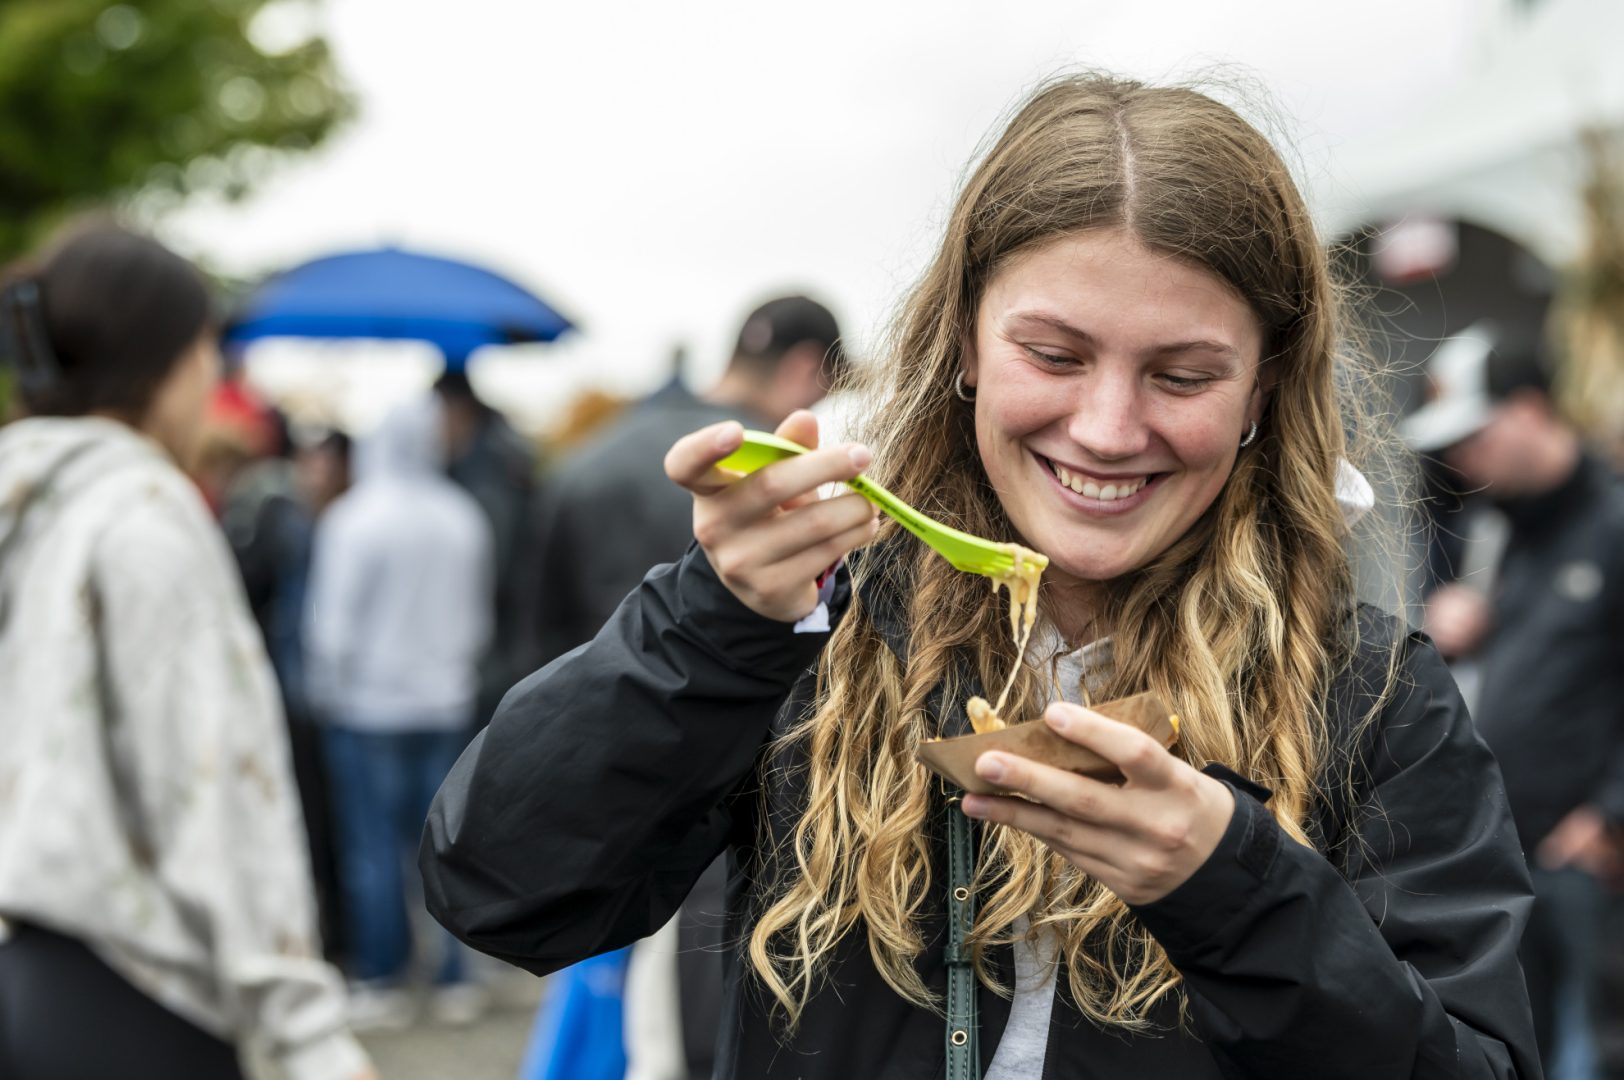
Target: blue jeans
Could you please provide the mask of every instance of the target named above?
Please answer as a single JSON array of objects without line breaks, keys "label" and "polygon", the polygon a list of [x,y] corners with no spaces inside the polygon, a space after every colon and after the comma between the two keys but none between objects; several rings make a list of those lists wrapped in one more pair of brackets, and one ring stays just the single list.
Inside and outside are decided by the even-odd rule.
[{"label": "blue jeans", "polygon": [[[372,732],[331,724],[324,728],[323,741],[338,835],[339,869],[352,977],[365,981],[400,982],[406,977],[411,956],[411,924],[407,913],[405,867],[412,865],[432,798],[468,740],[465,731]],[[436,982],[444,984],[462,981],[461,951],[443,930],[435,935],[441,946]]]},{"label": "blue jeans", "polygon": [[1598,882],[1578,869],[1549,870],[1530,867],[1536,896],[1534,909],[1519,952],[1529,992],[1542,1059],[1548,1080],[1588,1080],[1597,1075],[1593,1025],[1595,1001],[1596,960],[1600,950],[1602,895]]}]

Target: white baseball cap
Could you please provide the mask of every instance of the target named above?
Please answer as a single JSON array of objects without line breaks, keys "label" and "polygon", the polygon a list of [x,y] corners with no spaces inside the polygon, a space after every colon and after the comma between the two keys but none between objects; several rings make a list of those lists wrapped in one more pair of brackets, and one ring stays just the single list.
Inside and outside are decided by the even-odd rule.
[{"label": "white baseball cap", "polygon": [[1428,385],[1427,402],[1400,422],[1398,431],[1412,449],[1425,453],[1441,450],[1463,440],[1486,426],[1500,401],[1517,389],[1531,386],[1548,393],[1548,384],[1537,354],[1537,340],[1524,340],[1524,336],[1505,332],[1493,322],[1481,321],[1444,340],[1424,364]]}]

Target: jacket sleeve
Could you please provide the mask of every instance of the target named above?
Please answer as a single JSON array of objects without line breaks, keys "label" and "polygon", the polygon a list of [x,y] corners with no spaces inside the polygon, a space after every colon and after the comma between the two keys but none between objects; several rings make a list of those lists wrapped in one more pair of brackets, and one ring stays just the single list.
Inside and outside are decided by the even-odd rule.
[{"label": "jacket sleeve", "polygon": [[[1417,634],[1403,641],[1399,684],[1364,742],[1364,800],[1352,820],[1358,832],[1348,870],[1341,872],[1321,854],[1288,838],[1261,803],[1241,789],[1236,791],[1236,812],[1217,851],[1190,880],[1162,900],[1137,910],[1186,980],[1191,1018],[1226,1074],[1234,1077],[1539,1078],[1540,1072],[1517,949],[1531,904],[1528,876],[1495,762],[1475,732],[1451,677],[1430,645]],[[1346,777],[1332,777],[1331,799]]]},{"label": "jacket sleeve", "polygon": [[[1603,817],[1614,830],[1624,829],[1624,708],[1615,696],[1613,703],[1612,741],[1607,767],[1591,800]],[[1614,566],[1608,568],[1606,580],[1609,584],[1608,602],[1610,607],[1612,640],[1617,661],[1624,668],[1624,550],[1614,549]],[[1612,677],[1614,687],[1624,689],[1624,679],[1616,667]]]},{"label": "jacket sleeve", "polygon": [[654,569],[595,637],[510,690],[492,721],[465,751],[433,801],[419,856],[428,908],[442,924],[473,947],[541,974],[648,936],[668,920],[708,864],[726,845],[736,814],[732,798],[750,777],[770,726],[800,674],[815,660],[827,634],[797,634],[791,625],[760,617],[731,596],[696,545],[677,563]]},{"label": "jacket sleeve", "polygon": [[206,944],[211,970],[200,974],[218,993],[235,1032],[262,1044],[292,1080],[338,1080],[361,1074],[367,1057],[347,1030],[339,973],[322,961],[305,839],[274,680],[223,539],[210,533],[200,505],[194,515],[139,508],[125,517],[100,545],[96,572],[110,690],[116,702],[109,737],[122,770],[133,839],[188,923]]},{"label": "jacket sleeve", "polygon": [[1593,802],[1602,816],[1613,829],[1624,829],[1624,721],[1621,721],[1615,733],[1608,768],[1593,798]]}]

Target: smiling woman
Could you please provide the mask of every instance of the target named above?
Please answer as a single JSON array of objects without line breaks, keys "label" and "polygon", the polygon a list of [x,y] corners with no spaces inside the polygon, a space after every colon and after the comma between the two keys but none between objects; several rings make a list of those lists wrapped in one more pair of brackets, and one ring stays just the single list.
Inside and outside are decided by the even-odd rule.
[{"label": "smiling woman", "polygon": [[[711,467],[741,444],[738,425],[709,427],[676,443],[666,472],[694,494],[695,549],[649,576],[592,643],[518,687],[448,781],[429,824],[423,859],[431,910],[472,944],[542,972],[629,941],[660,926],[716,853],[733,853],[727,1004],[719,1077],[1218,1077],[1506,1077],[1538,1073],[1515,947],[1527,909],[1527,879],[1496,771],[1432,647],[1390,616],[1356,604],[1336,476],[1382,430],[1350,392],[1361,360],[1343,342],[1342,304],[1300,193],[1269,142],[1231,109],[1194,91],[1084,75],[1045,85],[1022,106],[965,182],[934,260],[904,305],[868,394],[865,444],[818,448],[723,487]],[[974,535],[1006,537],[1048,555],[1033,662],[1021,663],[1001,605],[852,493],[819,499],[818,488],[864,472],[918,509]],[[964,699],[999,685],[1013,667],[1007,715],[1034,718],[1117,767],[1125,780],[1113,785],[1004,753],[982,754],[976,772],[1013,798],[949,792],[914,759],[920,740],[965,733]],[[1177,752],[1073,702],[1153,693],[1183,719]],[[778,434],[816,448],[816,424],[798,413]]]}]

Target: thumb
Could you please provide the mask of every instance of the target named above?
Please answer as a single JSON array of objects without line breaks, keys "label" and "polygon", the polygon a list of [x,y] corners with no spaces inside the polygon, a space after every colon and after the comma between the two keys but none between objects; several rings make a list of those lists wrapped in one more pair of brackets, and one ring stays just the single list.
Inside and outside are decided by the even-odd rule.
[{"label": "thumb", "polygon": [[[819,425],[817,417],[809,411],[802,409],[793,412],[779,424],[774,433],[778,436],[795,442],[810,450],[817,449],[819,444]],[[820,495],[814,490],[798,497],[785,504],[787,509],[815,502]]]},{"label": "thumb", "polygon": [[817,417],[809,411],[803,409],[794,411],[780,423],[774,433],[779,437],[795,442],[809,449],[817,449],[819,442],[819,426]]}]

